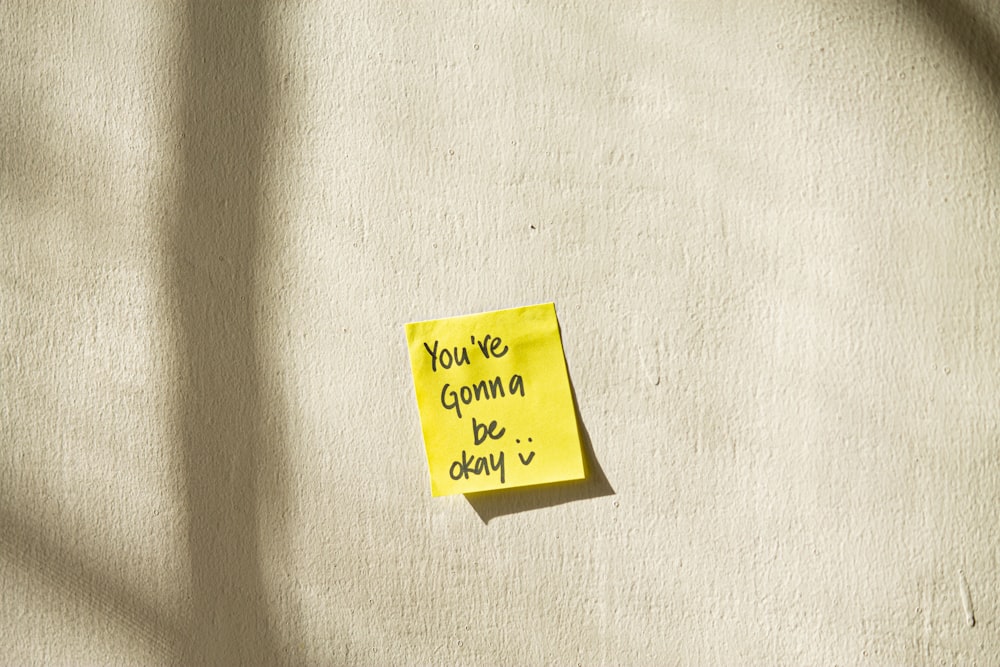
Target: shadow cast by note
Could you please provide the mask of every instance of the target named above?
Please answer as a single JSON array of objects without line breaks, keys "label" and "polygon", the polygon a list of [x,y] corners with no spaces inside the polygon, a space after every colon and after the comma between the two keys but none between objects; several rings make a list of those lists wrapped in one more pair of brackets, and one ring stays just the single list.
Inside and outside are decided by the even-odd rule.
[{"label": "shadow cast by note", "polygon": [[995,25],[979,10],[962,0],[919,0],[909,8],[924,15],[955,50],[960,51],[971,65],[994,102],[1000,99],[1000,36]]},{"label": "shadow cast by note", "polygon": [[575,392],[571,384],[571,392],[581,444],[586,475],[584,479],[542,485],[465,494],[467,500],[484,524],[497,517],[545,508],[582,500],[614,495],[615,492],[596,458],[590,436],[582,420]]}]

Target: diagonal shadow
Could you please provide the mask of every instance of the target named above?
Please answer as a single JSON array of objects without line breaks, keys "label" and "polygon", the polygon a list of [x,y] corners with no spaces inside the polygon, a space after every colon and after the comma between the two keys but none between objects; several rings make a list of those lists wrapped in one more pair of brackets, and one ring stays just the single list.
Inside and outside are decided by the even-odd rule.
[{"label": "diagonal shadow", "polygon": [[132,636],[136,637],[165,657],[175,660],[180,659],[189,640],[187,626],[167,614],[152,601],[145,599],[128,583],[115,574],[114,568],[98,568],[61,541],[50,536],[34,521],[26,521],[18,515],[0,508],[0,561],[12,563],[46,585],[48,589],[79,603],[89,611],[96,612]]},{"label": "diagonal shadow", "polygon": [[184,482],[189,520],[188,538],[191,572],[191,638],[186,664],[280,664],[280,657],[268,614],[258,534],[261,517],[261,466],[269,428],[264,415],[263,351],[254,308],[261,222],[264,130],[268,121],[264,19],[260,2],[225,4],[190,0],[187,5],[187,47],[182,74],[182,177],[178,216],[170,232],[172,275],[182,368],[178,398]]}]

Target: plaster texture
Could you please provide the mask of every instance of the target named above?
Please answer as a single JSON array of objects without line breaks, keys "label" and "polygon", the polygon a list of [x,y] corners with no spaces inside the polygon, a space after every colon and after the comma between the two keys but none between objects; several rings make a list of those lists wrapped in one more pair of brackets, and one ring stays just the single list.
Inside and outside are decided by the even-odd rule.
[{"label": "plaster texture", "polygon": [[[995,2],[945,1],[329,3],[75,2],[13,0],[0,8],[0,664],[843,665],[1000,664],[1000,191],[1000,13]],[[592,475],[588,482],[481,496],[431,498],[403,331],[404,322],[555,301]]]}]

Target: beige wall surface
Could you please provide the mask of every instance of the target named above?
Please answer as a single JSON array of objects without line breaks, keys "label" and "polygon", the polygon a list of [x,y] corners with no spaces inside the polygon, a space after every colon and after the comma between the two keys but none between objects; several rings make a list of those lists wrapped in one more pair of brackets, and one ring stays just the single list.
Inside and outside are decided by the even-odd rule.
[{"label": "beige wall surface", "polygon": [[[343,664],[347,665],[1000,664],[1000,9],[990,0],[805,0],[781,2],[192,3],[5,1],[0,16],[0,664]],[[592,476],[585,482],[478,496],[431,497],[403,330],[404,322],[555,301]]]}]

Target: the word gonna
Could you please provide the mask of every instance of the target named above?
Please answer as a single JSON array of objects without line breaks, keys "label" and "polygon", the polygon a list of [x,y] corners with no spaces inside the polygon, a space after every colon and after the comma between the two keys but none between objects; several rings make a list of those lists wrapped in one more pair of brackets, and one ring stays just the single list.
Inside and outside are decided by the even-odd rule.
[{"label": "the word gonna", "polygon": [[525,397],[523,376],[514,373],[505,385],[501,377],[497,376],[492,380],[482,380],[472,385],[463,385],[455,389],[448,383],[443,384],[441,395],[441,405],[447,410],[453,410],[458,418],[462,417],[461,407],[483,400],[488,400],[517,395]]}]

